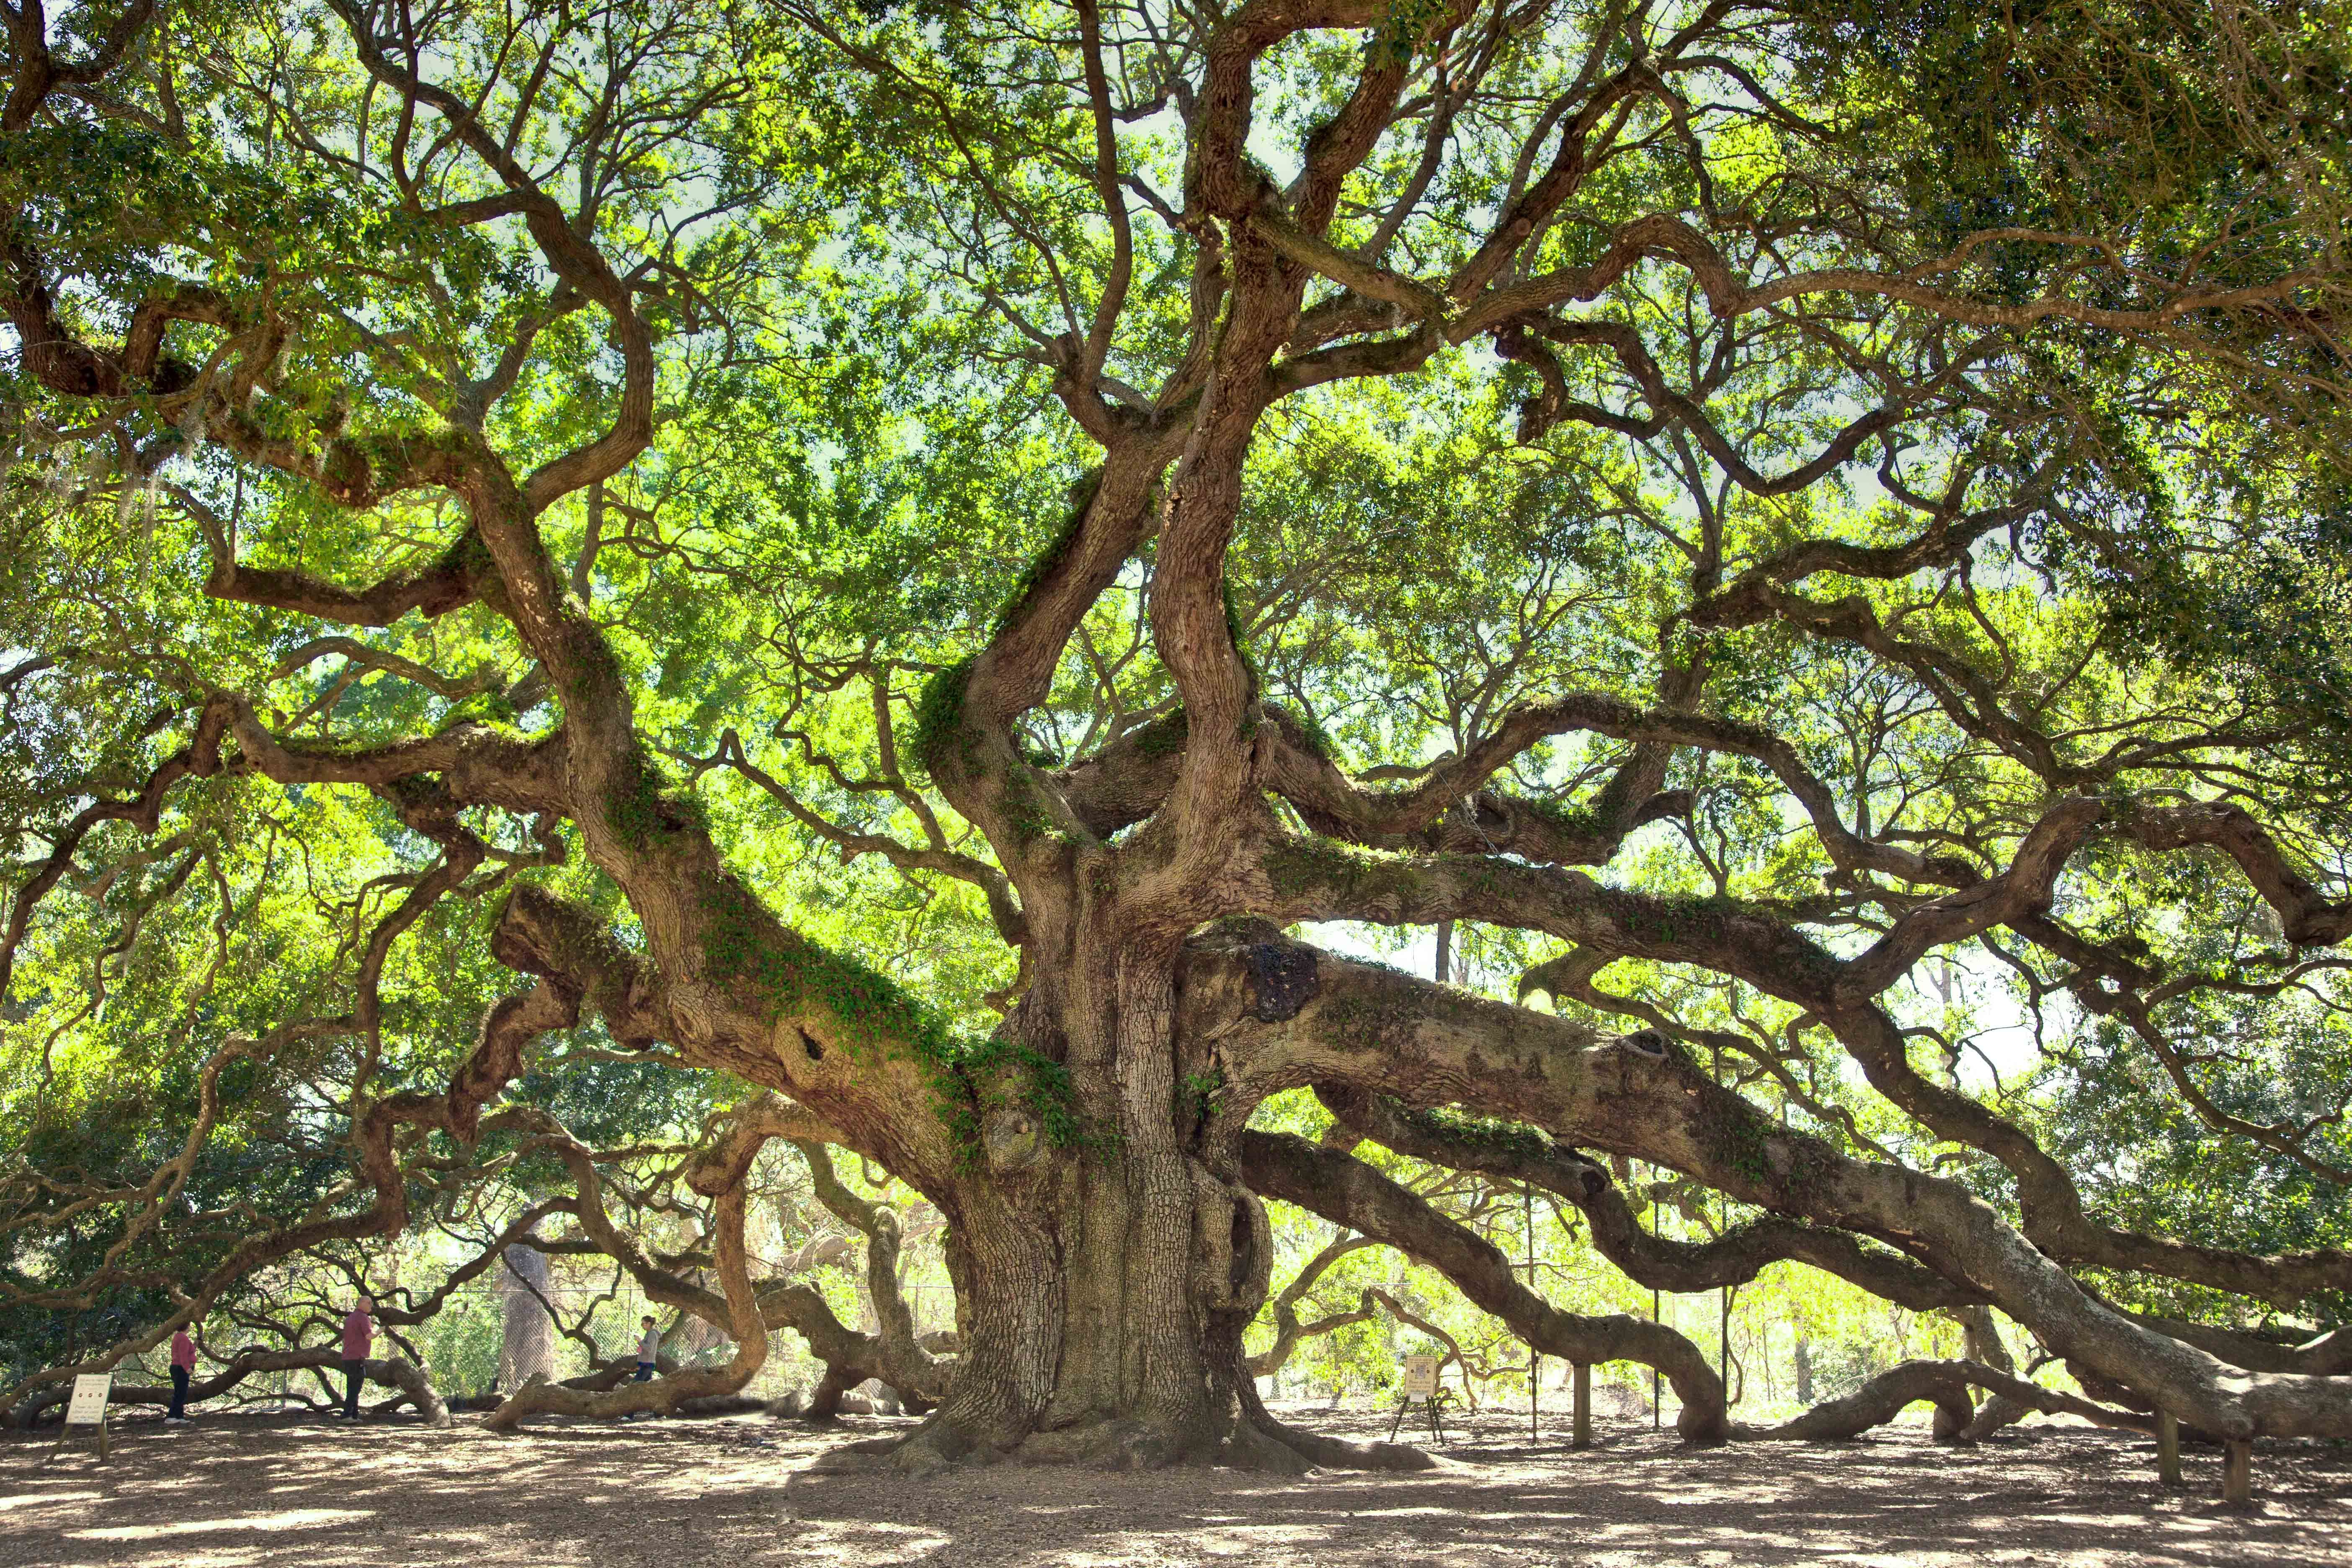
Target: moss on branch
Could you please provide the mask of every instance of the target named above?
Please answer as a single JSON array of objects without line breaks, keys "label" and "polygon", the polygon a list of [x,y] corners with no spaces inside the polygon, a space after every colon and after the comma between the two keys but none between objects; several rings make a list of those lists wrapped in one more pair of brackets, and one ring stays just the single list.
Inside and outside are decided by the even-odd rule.
[{"label": "moss on branch", "polygon": [[730,984],[762,1003],[771,1024],[786,1016],[822,1014],[840,1046],[856,1053],[885,1054],[897,1047],[919,1056],[950,1053],[953,1034],[945,1018],[880,972],[785,928],[739,879],[722,874],[703,898],[709,978]]},{"label": "moss on branch", "polygon": [[908,749],[921,768],[934,775],[940,772],[950,745],[956,746],[955,756],[966,772],[977,771],[977,750],[964,729],[965,701],[974,660],[966,658],[928,677],[918,693]]},{"label": "moss on branch", "polygon": [[1088,468],[1068,489],[1069,506],[1054,538],[1028,563],[992,624],[991,640],[1006,633],[1037,590],[1064,563],[1080,534],[1087,514],[1101,484],[1104,469],[1099,464]]},{"label": "moss on branch", "polygon": [[1580,839],[1601,837],[1604,830],[1601,815],[1591,808],[1561,801],[1531,799],[1518,803],[1528,811],[1565,838]]},{"label": "moss on branch", "polygon": [[1138,754],[1151,758],[1172,756],[1183,752],[1189,738],[1188,717],[1182,709],[1177,710],[1132,731],[1131,742]]},{"label": "moss on branch", "polygon": [[1108,1142],[1102,1135],[1090,1136],[1078,1111],[1074,1082],[1066,1067],[1030,1047],[999,1034],[960,1041],[957,1054],[940,1062],[936,1080],[940,1117],[949,1129],[962,1161],[976,1163],[984,1149],[984,1120],[991,1111],[1018,1107],[1034,1116],[1048,1147],[1065,1150]]},{"label": "moss on branch", "polygon": [[1299,838],[1284,842],[1266,853],[1261,867],[1276,896],[1286,898],[1329,893],[1343,897],[1352,905],[1370,903],[1387,897],[1402,897],[1414,889],[1422,874],[1402,858],[1318,839]]},{"label": "moss on branch", "polygon": [[1024,1104],[1034,1114],[1051,1146],[1066,1149],[1084,1142],[1069,1073],[1061,1064],[1002,1035],[976,1036],[958,1031],[948,1017],[877,969],[785,928],[740,881],[723,876],[703,900],[709,978],[756,1001],[770,1026],[790,1016],[819,1019],[830,1043],[866,1066],[903,1059],[918,1067],[934,1088],[934,1110],[966,1160],[979,1156],[984,1113],[1003,1105]]},{"label": "moss on branch", "polygon": [[1537,1163],[1559,1156],[1559,1147],[1548,1134],[1523,1123],[1498,1118],[1478,1116],[1449,1107],[1417,1110],[1398,1100],[1390,1100],[1398,1114],[1424,1127],[1434,1135]]},{"label": "moss on branch", "polygon": [[604,820],[617,838],[633,850],[644,852],[669,836],[688,829],[707,836],[709,825],[702,803],[690,791],[672,789],[656,763],[639,758],[629,786],[607,799]]},{"label": "moss on branch", "polygon": [[1016,842],[1024,845],[1042,839],[1065,837],[1050,800],[1033,773],[1018,771],[1006,778],[997,802],[997,808]]}]

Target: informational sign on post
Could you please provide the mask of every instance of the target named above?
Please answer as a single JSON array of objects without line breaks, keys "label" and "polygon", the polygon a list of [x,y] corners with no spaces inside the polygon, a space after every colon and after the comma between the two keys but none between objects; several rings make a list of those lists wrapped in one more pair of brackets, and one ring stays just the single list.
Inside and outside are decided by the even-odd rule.
[{"label": "informational sign on post", "polygon": [[78,1374],[75,1379],[68,1404],[66,1420],[68,1426],[102,1425],[110,1391],[111,1373]]},{"label": "informational sign on post", "polygon": [[1416,1399],[1421,1401],[1429,1422],[1433,1437],[1442,1444],[1444,1436],[1438,1410],[1444,1398],[1439,1388],[1440,1357],[1433,1355],[1411,1355],[1402,1359],[1402,1393],[1389,1438],[1393,1442],[1405,1414]]},{"label": "informational sign on post", "polygon": [[112,1377],[110,1373],[78,1374],[74,1380],[58,1443],[51,1451],[52,1458],[64,1447],[67,1441],[76,1436],[76,1428],[93,1428],[100,1458],[103,1460],[109,1452],[109,1430],[105,1420]]}]

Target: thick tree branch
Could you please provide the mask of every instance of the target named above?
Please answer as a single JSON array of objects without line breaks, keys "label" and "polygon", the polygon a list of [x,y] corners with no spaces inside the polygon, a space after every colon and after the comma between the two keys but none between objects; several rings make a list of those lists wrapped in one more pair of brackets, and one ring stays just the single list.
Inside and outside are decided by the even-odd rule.
[{"label": "thick tree branch", "polygon": [[1677,1428],[1687,1440],[1717,1442],[1724,1436],[1725,1408],[1721,1381],[1693,1343],[1668,1327],[1628,1316],[1582,1317],[1557,1310],[1513,1277],[1510,1264],[1491,1243],[1352,1157],[1287,1134],[1248,1131],[1242,1138],[1243,1169],[1254,1188],[1391,1246],[1446,1275],[1474,1303],[1500,1318],[1538,1352],[1585,1364],[1626,1360],[1657,1367],[1670,1379],[1683,1405]]},{"label": "thick tree branch", "polygon": [[1985,1388],[2023,1408],[2079,1416],[2103,1426],[2139,1431],[2152,1430],[2154,1419],[2050,1390],[1975,1362],[1910,1361],[1874,1377],[1850,1394],[1815,1406],[1793,1419],[1770,1427],[1734,1426],[1734,1439],[1826,1441],[1848,1438],[1891,1421],[1914,1402],[1927,1401],[1937,1405],[1937,1435],[1955,1437],[1969,1428],[1976,1415],[1969,1394],[1971,1387]]},{"label": "thick tree branch", "polygon": [[1685,1294],[1747,1283],[1773,1263],[1796,1260],[1824,1270],[1892,1302],[1920,1311],[1969,1305],[1982,1295],[1895,1253],[1868,1249],[1847,1232],[1771,1216],[1747,1221],[1715,1238],[1700,1242],[1669,1241],[1646,1231],[1602,1164],[1562,1146],[1536,1128],[1473,1122],[1434,1112],[1410,1110],[1391,1099],[1323,1086],[1317,1093],[1349,1130],[1417,1160],[1538,1186],[1569,1200],[1588,1220],[1593,1247],[1638,1285]]},{"label": "thick tree branch", "polygon": [[1847,1159],[1823,1142],[1766,1119],[1655,1034],[1601,1040],[1566,1021],[1467,995],[1393,972],[1349,963],[1256,930],[1229,929],[1192,947],[1181,1001],[1184,1037],[1222,1065],[1239,1106],[1297,1084],[1339,1083],[1430,1109],[1449,1105],[1532,1122],[1565,1141],[1603,1148],[1686,1173],[1747,1204],[1890,1241],[1982,1292],[2055,1351],[2143,1392],[2194,1424],[2222,1434],[2352,1432],[2352,1387],[2322,1377],[2245,1373],[2112,1312],[2085,1295],[2062,1269],[1959,1184],[1909,1170]]}]

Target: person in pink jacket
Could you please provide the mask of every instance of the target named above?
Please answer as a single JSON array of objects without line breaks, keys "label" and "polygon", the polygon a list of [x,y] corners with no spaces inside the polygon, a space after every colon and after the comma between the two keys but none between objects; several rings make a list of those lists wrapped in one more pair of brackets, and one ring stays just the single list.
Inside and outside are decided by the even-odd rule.
[{"label": "person in pink jacket", "polygon": [[373,1303],[369,1298],[360,1297],[342,1324],[341,1364],[346,1386],[344,1404],[336,1417],[353,1420],[360,1418],[359,1397],[372,1345],[373,1328],[372,1318]]},{"label": "person in pink jacket", "polygon": [[195,1361],[195,1345],[185,1326],[182,1326],[172,1335],[170,1370],[173,1385],[173,1394],[165,1420],[169,1424],[188,1424],[185,1406]]}]

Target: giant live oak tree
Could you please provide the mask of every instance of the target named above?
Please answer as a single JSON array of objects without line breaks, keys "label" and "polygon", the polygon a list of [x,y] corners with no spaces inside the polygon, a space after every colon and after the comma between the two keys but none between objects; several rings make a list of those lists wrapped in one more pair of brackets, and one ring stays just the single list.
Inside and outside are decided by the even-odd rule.
[{"label": "giant live oak tree", "polygon": [[[320,814],[368,814],[381,857],[323,1024],[351,1056],[352,1181],[288,1224],[283,1245],[404,1225],[418,1150],[463,1151],[555,1035],[767,1090],[794,1135],[853,1150],[921,1193],[947,1221],[961,1342],[908,1466],[994,1451],[1131,1463],[1340,1458],[1259,1407],[1242,1341],[1268,1298],[1270,1197],[1429,1260],[1547,1355],[1660,1367],[1695,1440],[1731,1436],[1717,1372],[1670,1328],[1549,1308],[1486,1242],[1353,1154],[1363,1143],[1557,1194],[1636,1280],[1696,1289],[1795,1258],[1909,1305],[2008,1313],[2111,1401],[2219,1434],[2352,1434],[2342,1334],[2301,1348],[2139,1308],[2248,1300],[2334,1320],[2352,1257],[2273,1212],[2327,1217],[2345,1173],[2345,27],[2328,5],[1422,0],[1143,4],[96,5],[59,16],[9,0],[5,290],[16,341],[7,526],[13,1072],[102,1014],[68,971],[104,980],[222,843],[335,844]],[[2245,1213],[2120,1219],[2063,1155],[2129,1163],[2136,1130],[2084,1132],[2119,1093],[2179,1111],[2193,1155],[2251,1172]],[[1920,998],[1960,973],[2047,1024],[2064,1093],[2027,1101],[1975,1075]],[[519,978],[439,1082],[370,1079],[449,986],[398,957],[425,938]],[[1621,1186],[1627,1160],[1681,1173],[1752,1216],[1703,1247],[1653,1237]],[[1513,1001],[1367,961],[1364,928],[1419,928],[1522,974]],[[1976,1363],[1912,1375],[1903,1398],[2034,1391]],[[1251,1125],[1270,1097],[1307,1089],[1328,1117],[1319,1141]],[[722,1242],[709,1313],[751,1334],[751,1283]],[[250,974],[237,1008],[295,1007]]]}]

